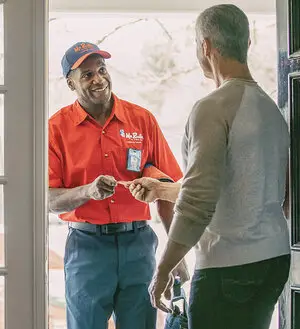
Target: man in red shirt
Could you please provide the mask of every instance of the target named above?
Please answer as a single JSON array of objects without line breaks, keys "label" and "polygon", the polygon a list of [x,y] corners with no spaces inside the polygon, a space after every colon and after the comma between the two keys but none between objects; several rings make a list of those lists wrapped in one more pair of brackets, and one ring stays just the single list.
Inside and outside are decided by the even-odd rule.
[{"label": "man in red shirt", "polygon": [[[76,102],[63,108],[49,119],[49,210],[60,215],[61,219],[69,222],[69,232],[66,244],[64,264],[65,270],[67,313],[68,329],[105,329],[109,318],[114,312],[117,328],[123,329],[155,329],[156,314],[149,300],[148,289],[155,267],[155,253],[158,241],[155,234],[147,222],[151,218],[148,205],[134,199],[131,194],[120,182],[133,180],[146,174],[150,164],[160,173],[158,178],[176,181],[182,177],[181,171],[153,115],[148,111],[138,106],[120,99],[112,93],[111,79],[105,65],[105,59],[110,58],[110,54],[90,43],[80,42],[68,49],[62,60],[63,73],[69,87],[77,96]],[[160,202],[158,208],[164,224],[168,230],[172,216],[172,204]]]}]

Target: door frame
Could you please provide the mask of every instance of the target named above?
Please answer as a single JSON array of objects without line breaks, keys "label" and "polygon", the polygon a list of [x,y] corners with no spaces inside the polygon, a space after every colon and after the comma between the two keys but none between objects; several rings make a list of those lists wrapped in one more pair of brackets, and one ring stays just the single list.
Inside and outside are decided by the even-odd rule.
[{"label": "door frame", "polygon": [[298,38],[300,33],[299,14],[300,6],[296,2],[299,0],[287,0],[289,1],[276,0],[277,24],[278,48],[278,106],[289,124],[291,141],[290,148],[289,189],[290,215],[287,219],[290,230],[291,250],[291,265],[290,276],[280,300],[280,329],[293,329],[299,328],[300,322],[299,302],[300,302],[300,232],[300,209],[299,205],[300,187],[300,177],[299,173],[300,167],[300,148],[298,143],[300,134],[299,104],[300,80],[300,44]]},{"label": "door frame", "polygon": [[46,213],[47,185],[47,133],[47,88],[48,74],[47,67],[48,45],[48,1],[40,0],[7,0],[4,4],[4,74],[6,91],[5,96],[4,119],[4,163],[6,183],[4,187],[5,255],[6,262],[5,297],[5,329],[42,329],[47,328],[47,285],[46,252],[47,241],[46,237],[47,221]]},{"label": "door frame", "polygon": [[4,148],[6,185],[4,199],[5,211],[4,215],[6,234],[5,245],[7,274],[6,275],[6,329],[43,329],[48,327],[47,278],[48,259],[47,236],[47,196],[48,182],[47,173],[48,159],[47,154],[48,84],[48,0],[7,0],[4,10],[5,58],[5,84],[7,91],[5,98],[5,144]]}]

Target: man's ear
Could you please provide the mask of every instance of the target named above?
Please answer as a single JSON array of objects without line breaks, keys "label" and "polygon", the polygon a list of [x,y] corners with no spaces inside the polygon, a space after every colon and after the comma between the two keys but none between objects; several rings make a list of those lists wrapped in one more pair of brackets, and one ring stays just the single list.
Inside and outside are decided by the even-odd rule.
[{"label": "man's ear", "polygon": [[71,91],[74,91],[75,90],[75,86],[74,82],[72,78],[68,77],[67,80],[67,84]]},{"label": "man's ear", "polygon": [[203,49],[203,53],[206,57],[210,57],[212,47],[211,42],[208,38],[205,38],[203,41],[202,45]]}]

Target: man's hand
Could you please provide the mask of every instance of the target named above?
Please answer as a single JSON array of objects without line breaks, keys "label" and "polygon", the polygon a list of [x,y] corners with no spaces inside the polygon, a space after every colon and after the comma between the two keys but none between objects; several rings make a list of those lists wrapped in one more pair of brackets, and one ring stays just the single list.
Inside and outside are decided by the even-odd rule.
[{"label": "man's hand", "polygon": [[177,275],[180,279],[181,284],[183,284],[191,279],[189,274],[187,265],[185,259],[183,259],[176,267],[172,272],[175,278]]},{"label": "man's hand", "polygon": [[152,279],[149,289],[150,298],[152,306],[161,310],[168,313],[172,311],[160,300],[163,294],[166,299],[170,300],[172,295],[171,291],[174,283],[174,278],[172,274],[158,270],[157,270]]},{"label": "man's hand", "polygon": [[90,184],[88,186],[88,190],[87,192],[90,199],[97,200],[102,200],[107,198],[111,196],[115,193],[115,188],[117,184],[117,181],[113,178],[115,177],[104,175],[100,175]]},{"label": "man's hand", "polygon": [[158,190],[161,183],[159,180],[148,177],[142,177],[144,178],[137,179],[131,182],[130,186],[129,184],[129,189],[135,199],[136,199],[143,202],[150,203],[156,201],[158,198]]}]

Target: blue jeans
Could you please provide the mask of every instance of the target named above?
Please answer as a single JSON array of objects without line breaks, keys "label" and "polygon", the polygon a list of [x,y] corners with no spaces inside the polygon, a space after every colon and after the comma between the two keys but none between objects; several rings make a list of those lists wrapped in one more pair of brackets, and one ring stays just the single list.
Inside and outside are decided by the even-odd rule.
[{"label": "blue jeans", "polygon": [[135,231],[110,235],[101,235],[101,233],[92,233],[70,228],[66,244],[64,264],[65,274],[67,317],[67,323],[68,329],[106,329],[109,318],[114,314],[117,329],[156,329],[156,311],[151,305],[148,292],[148,287],[155,269],[155,254],[158,242],[157,237],[149,225]]},{"label": "blue jeans", "polygon": [[281,293],[288,278],[290,265],[290,255],[285,255],[263,261],[244,265],[222,268],[214,268],[199,270],[195,271],[192,281],[190,300],[189,317],[189,329],[269,329],[270,324],[275,305]]}]

